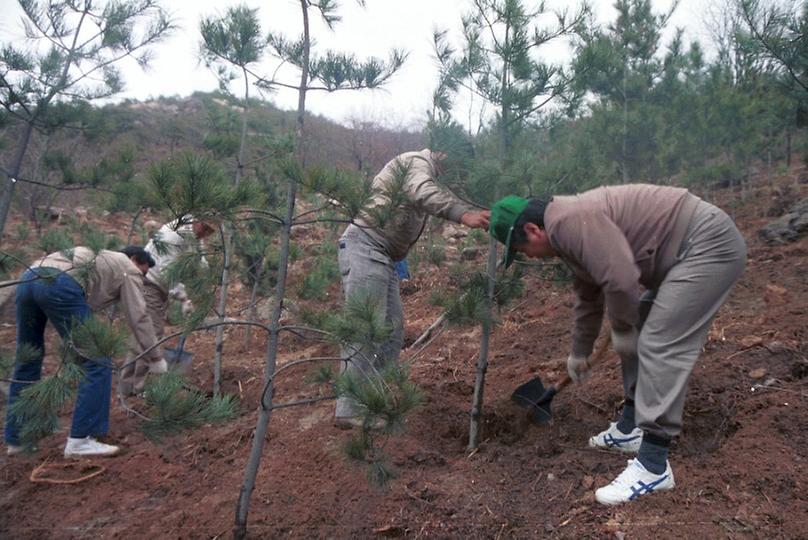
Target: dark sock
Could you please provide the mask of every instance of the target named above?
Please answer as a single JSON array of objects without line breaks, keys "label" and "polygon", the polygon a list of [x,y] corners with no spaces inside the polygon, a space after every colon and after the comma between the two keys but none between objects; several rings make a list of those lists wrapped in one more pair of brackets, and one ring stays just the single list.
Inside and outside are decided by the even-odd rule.
[{"label": "dark sock", "polygon": [[670,440],[664,437],[645,432],[643,438],[638,455],[638,459],[643,466],[649,471],[658,475],[664,473],[666,469]]},{"label": "dark sock", "polygon": [[634,401],[627,398],[625,401],[621,416],[617,423],[617,428],[624,434],[629,434],[636,427],[635,420],[635,408]]}]

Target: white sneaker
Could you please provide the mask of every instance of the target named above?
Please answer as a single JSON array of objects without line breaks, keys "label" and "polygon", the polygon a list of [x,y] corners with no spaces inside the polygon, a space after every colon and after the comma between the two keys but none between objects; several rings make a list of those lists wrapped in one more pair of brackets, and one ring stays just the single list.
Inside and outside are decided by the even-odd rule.
[{"label": "white sneaker", "polygon": [[618,451],[626,453],[638,453],[642,441],[643,431],[639,428],[635,427],[630,434],[625,434],[617,428],[617,422],[612,422],[608,429],[589,439],[589,446],[591,447]]},{"label": "white sneaker", "polygon": [[595,497],[598,502],[605,505],[615,505],[634,500],[643,495],[657,491],[670,490],[675,486],[674,479],[670,463],[666,461],[666,471],[662,474],[658,475],[648,471],[636,458],[627,462],[628,466],[616,479],[609,484],[596,490]]},{"label": "white sneaker", "polygon": [[100,456],[111,456],[119,453],[119,447],[99,442],[94,437],[78,438],[69,437],[64,452],[64,457],[69,458],[93,457]]},{"label": "white sneaker", "polygon": [[8,456],[12,456],[17,455],[23,453],[25,447],[18,445],[7,444],[7,450],[6,452]]}]

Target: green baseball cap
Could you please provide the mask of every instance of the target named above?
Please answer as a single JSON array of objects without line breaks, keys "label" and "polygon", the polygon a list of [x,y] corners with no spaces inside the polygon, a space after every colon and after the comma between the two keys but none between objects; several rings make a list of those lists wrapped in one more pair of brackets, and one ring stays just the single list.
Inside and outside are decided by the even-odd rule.
[{"label": "green baseball cap", "polygon": [[505,268],[509,267],[513,261],[515,253],[511,248],[511,241],[513,230],[518,219],[524,210],[528,206],[529,200],[518,196],[512,195],[501,199],[494,204],[491,210],[489,233],[506,247],[502,262]]}]

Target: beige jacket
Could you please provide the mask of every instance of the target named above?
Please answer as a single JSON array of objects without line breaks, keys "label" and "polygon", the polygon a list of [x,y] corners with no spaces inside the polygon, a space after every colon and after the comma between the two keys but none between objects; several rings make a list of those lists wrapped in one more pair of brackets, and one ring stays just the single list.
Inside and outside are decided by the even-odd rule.
[{"label": "beige jacket", "polygon": [[640,285],[655,290],[675,263],[689,223],[699,199],[683,188],[640,184],[602,187],[573,196],[555,196],[548,205],[544,216],[545,226],[551,245],[575,274],[574,288],[577,295],[572,350],[577,356],[588,356],[600,330],[605,302],[613,330],[626,331],[638,323]]},{"label": "beige jacket", "polygon": [[[372,184],[374,195],[367,211],[355,221],[395,262],[404,259],[412,245],[417,241],[425,225],[429,214],[458,223],[465,212],[477,211],[472,205],[465,203],[447,189],[439,185],[435,180],[437,173],[434,159],[429,148],[420,151],[401,154],[387,164],[374,179]],[[387,222],[379,224],[378,219],[374,218],[374,210],[378,211],[391,204],[390,199],[398,192],[403,192],[405,199]],[[400,190],[395,186],[398,171],[403,169],[407,171]]]},{"label": "beige jacket", "polygon": [[[88,306],[94,311],[99,311],[119,301],[128,324],[132,331],[140,348],[138,354],[151,347],[157,342],[151,321],[147,314],[143,291],[143,275],[124,253],[102,250],[96,254],[87,247],[75,247],[74,249],[50,254],[32,264],[32,267],[50,267],[64,271],[75,279],[84,290]],[[161,353],[159,346],[146,355],[153,361],[161,360]]]}]

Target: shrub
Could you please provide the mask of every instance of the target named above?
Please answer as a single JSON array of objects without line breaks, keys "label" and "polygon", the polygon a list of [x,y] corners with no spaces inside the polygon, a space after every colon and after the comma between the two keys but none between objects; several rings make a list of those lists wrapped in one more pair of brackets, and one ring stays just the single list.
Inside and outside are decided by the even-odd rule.
[{"label": "shrub", "polygon": [[39,239],[39,247],[47,254],[71,248],[73,243],[66,231],[54,228],[55,229],[49,229],[43,233]]},{"label": "shrub", "polygon": [[740,184],[744,177],[742,169],[739,165],[732,163],[722,163],[718,164],[708,164],[693,169],[688,172],[684,180],[685,186],[690,187],[725,188],[734,185]]},{"label": "shrub", "polygon": [[313,269],[307,273],[298,289],[298,295],[301,299],[310,300],[325,300],[328,295],[328,288],[330,284],[336,280],[339,276],[338,264],[335,258],[321,256],[317,260]]},{"label": "shrub", "polygon": [[426,258],[429,262],[435,266],[442,266],[446,259],[445,245],[437,244],[433,244],[428,246],[426,252]]}]

